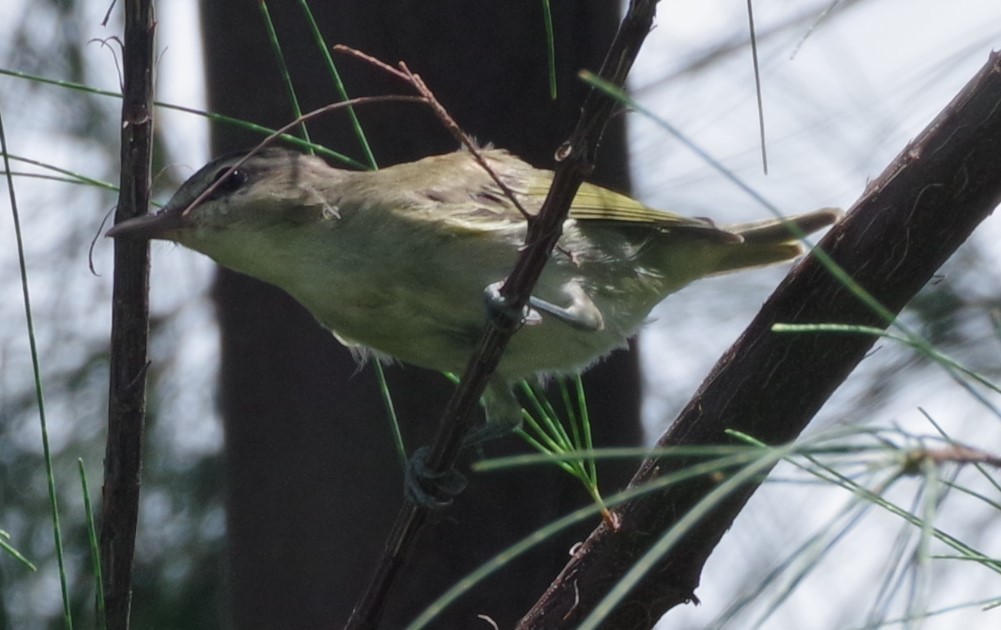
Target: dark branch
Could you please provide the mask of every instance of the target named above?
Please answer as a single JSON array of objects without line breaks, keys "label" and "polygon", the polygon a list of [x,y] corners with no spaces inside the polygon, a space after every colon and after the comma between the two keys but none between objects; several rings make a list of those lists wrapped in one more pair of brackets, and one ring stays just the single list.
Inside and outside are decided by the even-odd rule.
[{"label": "dark branch", "polygon": [[[118,630],[128,629],[139,496],[146,389],[145,376],[147,360],[149,250],[147,241],[119,240],[115,242],[114,282],[112,316],[108,430],[105,460],[101,541],[100,545],[107,629]],[[129,0],[125,3],[125,13],[120,193],[115,222],[147,214],[150,197],[150,175],[153,131],[152,108],[154,45],[154,22],[150,0]]]},{"label": "dark branch", "polygon": [[[604,92],[592,89],[586,98],[575,130],[557,153],[558,164],[550,191],[537,217],[529,221],[525,248],[500,292],[509,308],[495,310],[464,373],[461,384],[451,399],[442,417],[427,463],[431,472],[444,472],[454,467],[463,437],[469,432],[477,404],[520,322],[509,314],[522,311],[541,272],[562,232],[562,226],[579,186],[590,173],[601,135],[617,102]],[[406,555],[427,517],[428,509],[408,503],[401,509],[387,543],[383,558],[348,624],[352,628],[374,627],[378,623],[379,613]],[[600,70],[600,77],[617,86],[622,86],[643,42],[651,27],[657,0],[634,0],[630,5]]]},{"label": "dark branch", "polygon": [[[936,119],[868,187],[845,220],[834,227],[819,245],[860,285],[896,315],[1001,201],[1001,56],[993,54],[987,64]],[[773,445],[792,441],[871,348],[874,337],[816,333],[783,334],[771,332],[773,323],[849,323],[885,328],[889,322],[866,306],[812,255],[795,267],[733,347],[726,352],[658,445],[667,446],[733,444],[724,431],[733,428]],[[616,533],[599,526],[521,624],[520,628],[574,628],[633,564],[637,558],[714,488],[718,480],[702,478],[635,500],[619,509],[621,528]],[[673,548],[606,620],[607,628],[648,628],[672,606],[694,600],[704,562],[756,488],[750,483],[721,503]],[[696,463],[690,458],[655,458],[645,461],[631,482],[634,487]]]}]

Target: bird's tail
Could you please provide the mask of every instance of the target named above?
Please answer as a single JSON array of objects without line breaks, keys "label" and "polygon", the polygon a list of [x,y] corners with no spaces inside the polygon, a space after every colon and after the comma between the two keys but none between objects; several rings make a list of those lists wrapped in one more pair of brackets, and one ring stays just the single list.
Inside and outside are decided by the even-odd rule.
[{"label": "bird's tail", "polygon": [[767,265],[795,258],[805,252],[799,239],[836,222],[844,214],[841,210],[833,208],[824,208],[815,211],[785,218],[759,221],[751,223],[724,226],[720,229],[740,235],[743,239],[742,243],[722,248],[714,273],[726,273],[730,271]]}]

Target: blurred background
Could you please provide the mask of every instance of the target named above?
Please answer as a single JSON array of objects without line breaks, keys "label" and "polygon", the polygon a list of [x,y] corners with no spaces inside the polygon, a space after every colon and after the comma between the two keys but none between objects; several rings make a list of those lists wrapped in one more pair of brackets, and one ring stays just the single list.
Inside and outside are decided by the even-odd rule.
[{"label": "blurred background", "polygon": [[[937,114],[1001,44],[1001,4],[991,0],[929,0],[763,1],[754,3],[769,172],[763,173],[746,3],[678,0],[664,3],[630,80],[630,92],[642,106],[685,135],[786,214],[827,206],[850,207],[866,185]],[[99,496],[106,416],[111,244],[100,237],[117,195],[99,182],[117,182],[119,101],[98,91],[119,92],[121,8],[102,27],[107,1],[6,0],[0,40],[0,103],[16,184],[73,596],[83,628],[91,625],[88,603],[93,594],[76,466],[83,459],[94,498]],[[671,611],[664,627],[857,628],[905,617],[919,594],[926,628],[997,628],[999,612],[982,612],[978,603],[1001,593],[999,574],[980,565],[919,553],[917,531],[880,508],[858,508],[852,495],[781,465],[753,499],[710,560],[697,593],[703,604]],[[225,548],[227,531],[222,484],[224,432],[218,409],[219,332],[210,293],[215,269],[211,260],[160,242],[152,247],[151,405],[137,551],[136,628],[211,628],[226,624]],[[0,527],[11,535],[10,542],[39,567],[35,573],[0,555],[0,628],[60,627],[61,606],[11,215],[6,195],[0,218]],[[1001,454],[999,396],[977,399],[936,365],[897,343],[881,342],[814,421],[810,434],[856,424],[893,430],[898,447],[916,447],[940,429],[950,437]],[[699,282],[666,300],[640,337],[644,427],[650,441],[668,424],[787,270],[777,268]],[[996,382],[1001,366],[1001,221],[990,218],[904,313],[904,319],[940,350]],[[764,218],[769,213],[650,117],[624,112],[634,196],[651,206],[728,223]],[[934,525],[994,558],[1001,554],[998,490],[972,469],[949,469],[941,474],[961,487],[986,493],[989,501],[972,500],[919,477],[896,481],[897,461],[889,454],[858,458],[855,479],[875,491],[889,485],[893,500],[933,520]],[[173,0],[158,5],[158,101],[196,110],[207,109],[198,3]],[[155,178],[160,201],[210,157],[209,125],[201,116],[160,107]],[[753,602],[731,618],[727,610],[744,596]],[[83,84],[93,92],[61,86],[48,80]],[[786,570],[773,580],[770,573],[785,561]]]}]

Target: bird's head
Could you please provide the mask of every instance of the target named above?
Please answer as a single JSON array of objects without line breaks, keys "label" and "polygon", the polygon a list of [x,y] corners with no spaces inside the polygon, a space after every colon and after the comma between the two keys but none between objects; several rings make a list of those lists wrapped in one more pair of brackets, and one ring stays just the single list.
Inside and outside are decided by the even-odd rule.
[{"label": "bird's head", "polygon": [[232,237],[286,228],[321,218],[324,212],[336,212],[336,199],[330,199],[330,191],[344,171],[332,168],[320,158],[281,148],[267,148],[252,154],[242,153],[223,156],[208,163],[182,184],[167,204],[157,213],[126,220],[112,227],[105,235],[115,238],[170,240],[212,255],[198,244],[202,241],[213,241],[226,233]]}]

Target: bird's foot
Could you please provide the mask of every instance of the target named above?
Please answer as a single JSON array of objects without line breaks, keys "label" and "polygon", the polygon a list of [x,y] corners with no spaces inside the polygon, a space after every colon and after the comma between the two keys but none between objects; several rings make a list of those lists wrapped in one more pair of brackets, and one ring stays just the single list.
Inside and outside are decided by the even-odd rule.
[{"label": "bird's foot", "polygon": [[487,286],[484,291],[484,296],[488,313],[492,315],[498,314],[520,325],[526,325],[530,326],[543,323],[540,313],[534,309],[526,306],[520,312],[512,306],[506,297],[501,294],[500,289],[504,282],[496,282]]},{"label": "bird's foot", "polygon": [[438,471],[431,470],[427,464],[427,459],[430,453],[430,448],[425,446],[416,450],[408,461],[405,473],[404,492],[407,500],[422,508],[433,509],[444,507],[450,504],[456,496],[462,492],[468,484],[466,478],[460,473],[453,469]]},{"label": "bird's foot", "polygon": [[582,288],[577,283],[567,283],[561,290],[569,300],[569,306],[561,306],[535,296],[530,296],[527,305],[521,313],[512,308],[508,301],[500,292],[501,282],[490,284],[485,291],[488,312],[499,312],[511,319],[530,326],[542,324],[542,314],[547,314],[579,330],[587,332],[598,332],[604,328],[604,316]]}]

